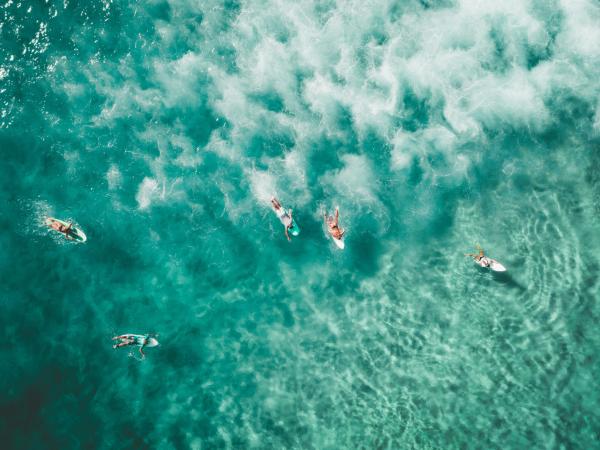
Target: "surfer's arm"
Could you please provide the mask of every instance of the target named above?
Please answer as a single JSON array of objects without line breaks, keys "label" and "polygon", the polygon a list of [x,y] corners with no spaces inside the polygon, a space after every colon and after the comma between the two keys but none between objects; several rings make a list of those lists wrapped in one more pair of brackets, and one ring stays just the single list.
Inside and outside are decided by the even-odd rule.
[{"label": "surfer's arm", "polygon": [[71,240],[75,240],[74,239],[71,235],[72,225],[72,221],[67,227],[64,232],[66,238]]},{"label": "surfer's arm", "polygon": [[145,346],[141,345],[143,346],[140,346],[139,351],[142,356],[142,359],[146,358],[145,357],[145,353],[144,355],[143,348]]}]

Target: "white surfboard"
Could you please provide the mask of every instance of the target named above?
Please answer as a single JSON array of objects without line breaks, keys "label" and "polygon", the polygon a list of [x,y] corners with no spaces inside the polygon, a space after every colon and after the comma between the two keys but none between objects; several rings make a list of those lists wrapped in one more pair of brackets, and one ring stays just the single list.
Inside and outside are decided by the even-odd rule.
[{"label": "white surfboard", "polygon": [[[86,242],[87,238],[84,232],[80,229],[73,226],[70,230],[69,235],[66,239],[77,242],[81,243]],[[59,232],[51,227],[52,223],[56,222],[66,226],[70,224],[61,220],[50,217],[47,217],[44,223],[54,231]],[[63,234],[65,233],[60,233]]]},{"label": "white surfboard", "polygon": [[332,238],[334,242],[337,247],[343,250],[345,247],[343,236],[342,239],[337,239],[332,236]]},{"label": "white surfboard", "polygon": [[[342,237],[339,239],[335,238],[330,232],[329,224],[331,220],[335,220],[333,216],[328,216],[328,218],[326,214],[324,215],[325,221],[325,225],[327,229],[326,233],[332,238],[334,242],[337,247],[343,250],[345,247],[344,236],[345,238],[345,230],[341,229],[342,233]],[[337,212],[339,208],[337,206],[336,208],[336,212]]]},{"label": "white surfboard", "polygon": [[154,337],[150,337],[147,342],[146,347],[155,347],[159,345],[159,342]]},{"label": "white surfboard", "polygon": [[474,260],[474,262],[482,267],[487,268],[489,268],[494,271],[499,272],[504,272],[507,270],[501,263],[491,258],[485,257],[478,261]]}]

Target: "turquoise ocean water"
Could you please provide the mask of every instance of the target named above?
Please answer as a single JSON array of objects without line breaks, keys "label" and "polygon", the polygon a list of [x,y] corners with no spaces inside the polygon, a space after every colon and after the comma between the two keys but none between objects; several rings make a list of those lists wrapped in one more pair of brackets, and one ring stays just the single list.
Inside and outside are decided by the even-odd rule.
[{"label": "turquoise ocean water", "polygon": [[[424,1],[150,0],[146,2],[49,0],[35,2],[9,0],[0,4],[0,247],[0,443],[9,449],[600,449],[600,304],[600,6],[595,0]],[[148,350],[143,362],[111,348],[112,335],[157,332],[162,346]],[[42,226],[45,215],[75,221],[89,236],[86,244],[68,243]],[[302,233],[289,244],[268,202],[272,194],[293,211]],[[326,236],[321,214],[338,206],[347,248],[340,252]],[[506,274],[489,273],[463,256],[478,244],[509,268]]]}]

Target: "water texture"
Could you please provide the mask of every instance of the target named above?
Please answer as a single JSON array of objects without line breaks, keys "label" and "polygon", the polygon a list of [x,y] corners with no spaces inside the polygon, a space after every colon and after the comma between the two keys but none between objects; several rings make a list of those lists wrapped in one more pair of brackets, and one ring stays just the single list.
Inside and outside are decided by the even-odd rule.
[{"label": "water texture", "polygon": [[[268,0],[30,1],[8,0],[0,5],[0,246],[0,443],[11,449],[600,449],[599,267],[600,241],[600,8],[597,0],[315,1]],[[111,348],[112,335],[157,332],[162,346],[148,350],[143,362]],[[86,244],[71,244],[42,226],[46,215],[74,221],[89,237]],[[274,193],[293,213],[303,232],[289,244],[268,202]],[[326,235],[321,214],[339,206],[347,247],[341,252]],[[509,268],[505,275],[482,270],[463,255],[477,244]]]}]

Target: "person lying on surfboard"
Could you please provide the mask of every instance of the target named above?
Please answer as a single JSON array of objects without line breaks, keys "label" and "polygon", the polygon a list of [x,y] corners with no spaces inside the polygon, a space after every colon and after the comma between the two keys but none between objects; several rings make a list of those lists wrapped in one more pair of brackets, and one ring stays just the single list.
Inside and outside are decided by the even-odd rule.
[{"label": "person lying on surfboard", "polygon": [[286,211],[274,196],[271,200],[272,205],[278,217],[285,227],[285,235],[289,242],[291,240],[288,231],[293,225],[292,214],[292,210]]},{"label": "person lying on surfboard", "polygon": [[66,226],[59,222],[54,220],[52,220],[49,224],[50,227],[55,230],[59,232],[65,234],[66,239],[75,239],[71,236],[70,235],[72,227],[72,222],[71,222]]},{"label": "person lying on surfboard", "polygon": [[140,343],[136,336],[126,334],[124,335],[116,336],[111,339],[121,341],[114,345],[113,344],[113,349],[134,345],[139,345],[139,351],[142,356],[142,359],[146,357],[143,351],[144,346],[146,346],[148,342],[150,335],[145,335],[141,344]]},{"label": "person lying on surfboard", "polygon": [[465,254],[465,256],[469,256],[471,257],[478,263],[483,267],[490,267],[491,263],[491,261],[484,254],[484,252],[482,248],[478,245],[476,245],[476,247],[479,252],[478,254]]},{"label": "person lying on surfboard", "polygon": [[329,216],[325,213],[324,215],[324,219],[327,224],[329,232],[334,239],[341,240],[345,232],[345,229],[340,229],[338,225],[339,215],[339,211],[337,206],[335,212],[335,217]]}]

